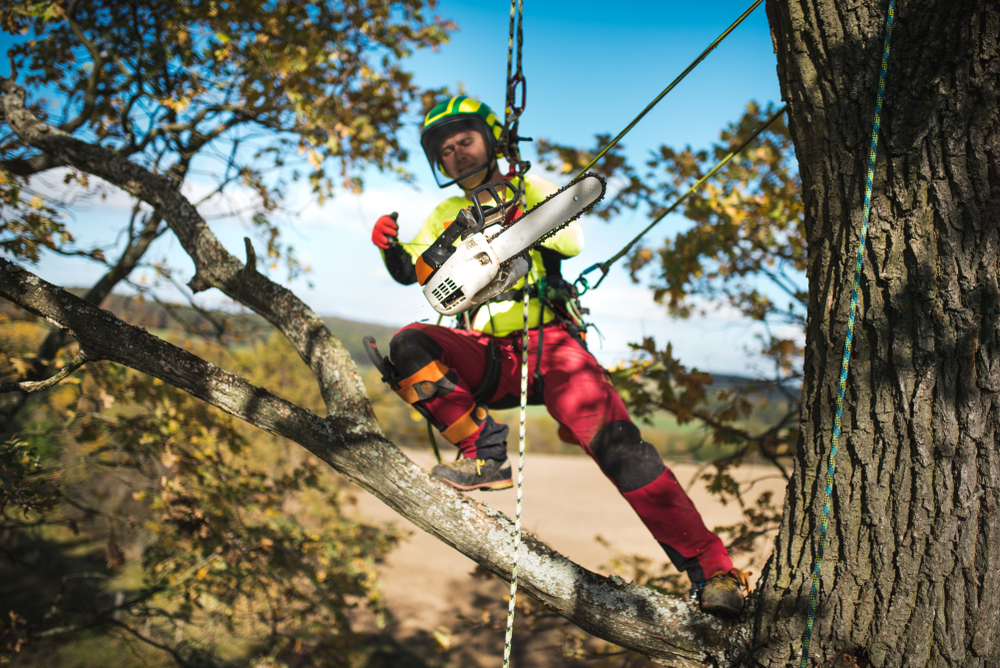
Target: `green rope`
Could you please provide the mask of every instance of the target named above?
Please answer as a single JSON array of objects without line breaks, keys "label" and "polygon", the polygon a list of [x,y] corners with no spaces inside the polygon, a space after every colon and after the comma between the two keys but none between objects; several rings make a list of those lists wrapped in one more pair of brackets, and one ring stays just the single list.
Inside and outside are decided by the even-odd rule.
[{"label": "green rope", "polygon": [[433,427],[429,418],[426,422],[427,432],[428,437],[433,450],[434,455],[438,464],[442,464],[443,462],[433,431]]},{"label": "green rope", "polygon": [[856,259],[845,342],[839,381],[839,391],[827,471],[820,535],[812,576],[812,584],[808,611],[807,626],[804,636],[800,668],[807,668],[812,634],[815,618],[820,582],[820,576],[830,515],[830,508],[834,478],[836,457],[839,445],[848,371],[857,306],[859,287],[871,207],[871,198],[875,163],[891,37],[894,19],[895,0],[890,0],[888,12],[874,123],[871,139],[863,213],[863,219]]},{"label": "green rope", "polygon": [[508,668],[510,656],[516,600],[518,565],[520,554],[523,483],[523,473],[525,454],[528,369],[529,325],[529,292],[527,288],[527,277],[525,277],[523,294],[523,325],[521,379],[519,445],[517,492],[514,549],[507,622],[506,629],[503,667]]},{"label": "green rope", "polygon": [[[627,134],[649,111],[678,84],[747,17],[760,5],[763,0],[756,0],[749,8],[714,41],[676,78],[622,131],[589,162],[573,179],[574,181],[586,172]],[[508,72],[511,67],[508,63]]]},{"label": "green rope", "polygon": [[[579,295],[585,294],[589,289],[597,288],[607,275],[610,266],[623,256],[647,233],[662,220],[676,209],[694,192],[713,176],[733,158],[740,153],[787,110],[786,104],[773,115],[738,147],[725,156],[720,162],[694,184],[677,200],[658,216],[619,252],[604,262],[595,264],[585,269],[575,281]],[[598,282],[591,287],[585,276],[597,269],[601,269],[602,274]]]}]

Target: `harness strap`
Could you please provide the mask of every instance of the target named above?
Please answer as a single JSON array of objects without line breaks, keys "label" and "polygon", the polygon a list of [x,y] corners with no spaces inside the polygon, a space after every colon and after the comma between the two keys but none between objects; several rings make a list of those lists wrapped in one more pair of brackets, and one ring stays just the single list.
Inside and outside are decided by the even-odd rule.
[{"label": "harness strap", "polygon": [[[544,330],[545,291],[546,277],[543,276],[535,285],[537,294],[541,307],[539,315],[536,356],[536,367],[533,376],[534,390],[537,396],[543,392],[543,379],[541,369],[541,362],[543,346]],[[527,309],[524,316],[527,321],[528,315]],[[528,354],[526,349],[523,354]]]},{"label": "harness strap", "polygon": [[473,398],[476,405],[484,404],[494,396],[499,386],[501,375],[501,358],[498,345],[495,339],[490,337],[487,344],[486,357],[486,368],[482,379],[479,385],[473,392]]},{"label": "harness strap", "polygon": [[564,293],[564,299],[573,299],[577,297],[573,284],[566,280],[561,275],[555,274],[545,275],[542,280],[545,284],[540,297],[539,287],[540,283],[534,283],[524,288],[513,289],[505,291],[478,305],[473,315],[481,308],[489,304],[508,301],[515,302],[522,301],[526,289],[529,298],[538,298],[544,300],[545,293],[559,294]]}]

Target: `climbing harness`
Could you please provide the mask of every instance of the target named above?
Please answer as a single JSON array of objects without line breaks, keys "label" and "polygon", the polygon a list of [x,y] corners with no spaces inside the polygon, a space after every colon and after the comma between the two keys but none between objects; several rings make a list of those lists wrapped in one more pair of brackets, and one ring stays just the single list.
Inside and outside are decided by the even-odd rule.
[{"label": "climbing harness", "polygon": [[634,118],[632,122],[613,139],[583,168],[577,174],[574,179],[578,178],[590,169],[634,127],[653,107],[675,87],[712,51],[764,1],[757,0],[718,37],[677,77],[644,109]]},{"label": "climbing harness", "polygon": [[[611,265],[626,254],[640,239],[669,214],[675,210],[694,192],[713,176],[734,157],[740,153],[787,110],[787,104],[774,114],[739,146],[724,157],[720,162],[694,184],[678,199],[669,207],[658,216],[620,251],[606,261],[592,265],[584,270],[574,282],[580,295],[584,294],[590,289],[597,288],[607,275]],[[603,273],[597,283],[591,286],[585,276],[598,269]]]},{"label": "climbing harness", "polygon": [[891,37],[894,20],[895,0],[890,0],[887,19],[874,122],[870,145],[862,224],[857,252],[848,318],[848,322],[839,380],[839,391],[827,471],[820,534],[812,576],[812,583],[808,611],[806,630],[804,634],[800,668],[807,668],[812,634],[817,606],[821,572],[828,526],[836,457],[839,445],[848,371],[857,306],[859,287],[871,207],[871,198],[875,163]]}]

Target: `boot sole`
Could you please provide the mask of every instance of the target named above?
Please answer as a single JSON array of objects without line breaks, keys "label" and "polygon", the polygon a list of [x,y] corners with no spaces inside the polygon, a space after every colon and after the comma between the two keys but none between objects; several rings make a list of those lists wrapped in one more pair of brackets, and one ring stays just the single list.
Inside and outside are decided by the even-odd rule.
[{"label": "boot sole", "polygon": [[464,491],[471,491],[475,490],[486,491],[499,491],[505,489],[509,489],[514,486],[512,480],[501,481],[497,481],[468,486],[461,485],[449,480],[441,478],[436,478],[457,489]]},{"label": "boot sole", "polygon": [[742,613],[742,607],[738,609],[725,605],[705,605],[703,604],[699,606],[701,611],[706,614],[714,615],[720,617],[730,619],[737,617]]}]

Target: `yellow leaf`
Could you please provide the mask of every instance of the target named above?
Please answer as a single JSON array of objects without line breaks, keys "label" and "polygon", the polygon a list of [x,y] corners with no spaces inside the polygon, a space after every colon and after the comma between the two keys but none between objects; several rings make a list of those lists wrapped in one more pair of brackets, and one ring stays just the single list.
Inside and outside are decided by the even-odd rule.
[{"label": "yellow leaf", "polygon": [[313,168],[318,170],[322,162],[321,156],[314,150],[310,149],[308,153],[307,159],[309,163]]},{"label": "yellow leaf", "polygon": [[451,644],[452,636],[450,629],[441,626],[431,634],[438,645],[439,651],[443,652],[448,650]]},{"label": "yellow leaf", "polygon": [[41,209],[44,203],[41,197],[37,195],[32,197],[30,203],[31,207],[35,209]]},{"label": "yellow leaf", "polygon": [[208,575],[209,570],[206,565],[197,571],[196,578],[199,580],[204,580]]}]

